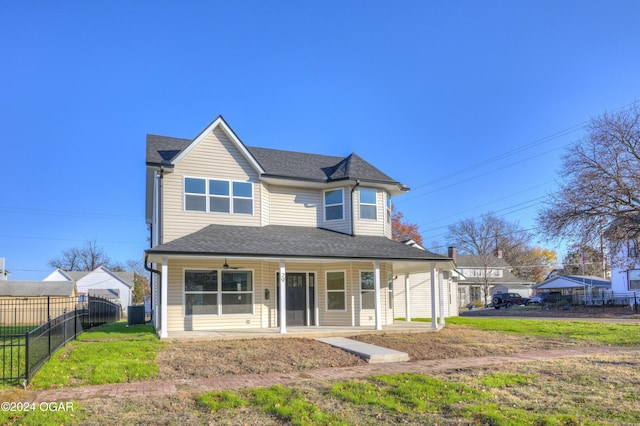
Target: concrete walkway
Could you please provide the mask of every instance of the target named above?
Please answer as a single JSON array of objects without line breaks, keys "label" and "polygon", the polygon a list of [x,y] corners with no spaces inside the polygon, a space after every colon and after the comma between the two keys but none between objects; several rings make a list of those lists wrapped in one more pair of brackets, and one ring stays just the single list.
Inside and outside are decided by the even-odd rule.
[{"label": "concrete walkway", "polygon": [[499,356],[474,357],[406,362],[369,364],[349,367],[316,369],[287,373],[276,373],[235,375],[210,378],[170,381],[155,380],[139,382],[66,388],[38,391],[14,391],[12,399],[8,399],[7,392],[0,393],[0,399],[7,401],[15,399],[15,393],[19,392],[20,401],[44,402],[75,401],[97,398],[124,398],[144,396],[159,396],[180,393],[196,394],[213,391],[232,390],[279,385],[291,385],[303,382],[315,381],[356,379],[379,374],[414,373],[428,374],[439,371],[516,363],[598,355],[640,354],[640,350],[617,347],[587,347],[571,349],[544,350]]},{"label": "concrete walkway", "polygon": [[409,361],[409,356],[407,353],[362,342],[355,340],[342,337],[328,337],[324,338],[316,338],[315,340],[341,349],[345,351],[356,355],[370,363],[403,362]]}]

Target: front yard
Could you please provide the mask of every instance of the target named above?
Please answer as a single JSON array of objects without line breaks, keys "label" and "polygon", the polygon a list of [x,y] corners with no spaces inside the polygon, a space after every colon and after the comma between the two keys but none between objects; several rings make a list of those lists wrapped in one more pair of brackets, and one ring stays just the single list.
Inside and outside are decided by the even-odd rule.
[{"label": "front yard", "polygon": [[[521,364],[450,370],[426,376],[412,374],[380,376],[339,382],[314,382],[288,387],[196,394],[183,387],[177,393],[158,397],[108,398],[74,401],[74,412],[1,412],[1,423],[23,422],[27,424],[312,424],[491,424],[495,425],[546,424],[595,424],[628,425],[640,423],[640,398],[637,391],[640,386],[640,358],[627,355],[603,355]],[[178,381],[231,374],[302,371],[306,369],[355,365],[363,363],[360,359],[318,342],[292,338],[230,341],[157,341],[151,329],[145,326],[126,327],[120,323],[82,334],[82,338],[63,349],[36,376],[31,385],[34,389],[97,383],[161,379]],[[392,334],[373,334],[354,337],[364,341],[408,352],[412,360],[499,355],[536,350],[606,345],[633,347],[640,345],[640,325],[634,324],[469,318],[450,318],[446,328],[438,333]],[[6,388],[2,395],[2,401],[21,401],[30,393]]]}]

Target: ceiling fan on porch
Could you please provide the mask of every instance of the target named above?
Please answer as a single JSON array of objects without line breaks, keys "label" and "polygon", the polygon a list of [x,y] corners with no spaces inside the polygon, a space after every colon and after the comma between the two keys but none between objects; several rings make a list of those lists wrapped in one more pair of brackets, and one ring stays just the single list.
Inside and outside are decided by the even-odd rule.
[{"label": "ceiling fan on porch", "polygon": [[229,266],[228,262],[227,264],[227,260],[225,257],[225,261],[223,265],[223,269],[227,270],[230,269],[240,269],[237,267],[233,267]]}]

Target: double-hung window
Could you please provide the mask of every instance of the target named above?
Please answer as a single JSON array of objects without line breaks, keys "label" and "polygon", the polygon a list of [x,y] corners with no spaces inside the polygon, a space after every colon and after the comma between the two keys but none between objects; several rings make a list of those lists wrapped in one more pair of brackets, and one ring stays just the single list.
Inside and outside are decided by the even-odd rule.
[{"label": "double-hung window", "polygon": [[326,297],[327,303],[327,310],[338,310],[342,311],[346,310],[346,288],[345,273],[341,271],[337,271],[335,272],[327,272],[326,275],[327,284],[326,282],[327,290]]},{"label": "double-hung window", "polygon": [[218,283],[218,275],[217,271],[191,271],[187,270],[185,273],[185,295],[184,299],[185,303],[185,315],[218,315],[218,292],[219,288]]},{"label": "double-hung window", "polygon": [[[184,291],[185,315],[216,315],[239,314],[253,314],[253,283],[251,271],[221,271],[215,270],[211,271],[185,270]],[[221,282],[218,281],[221,276]]]},{"label": "double-hung window", "polygon": [[324,196],[325,220],[329,221],[332,220],[340,220],[344,218],[344,204],[343,189],[338,189],[334,190],[325,191]]},{"label": "double-hung window", "polygon": [[391,197],[388,193],[386,196],[386,220],[388,224],[391,224],[392,218],[392,208]]},{"label": "double-hung window", "polygon": [[640,290],[640,270],[629,270],[628,273],[628,282],[629,290]]},{"label": "double-hung window", "polygon": [[377,220],[377,191],[374,189],[369,189],[363,188],[359,190],[360,200],[360,219],[366,219]]},{"label": "double-hung window", "polygon": [[188,178],[184,179],[184,194],[185,198],[184,205],[186,211],[198,211],[216,213],[243,214],[253,214],[253,184],[250,182],[243,182],[213,179],[195,178]]},{"label": "double-hung window", "polygon": [[364,271],[360,273],[361,297],[361,309],[375,309],[375,294],[374,277],[374,273],[369,271]]},{"label": "double-hung window", "polygon": [[197,178],[185,178],[184,183],[185,205],[185,210],[206,212],[206,180]]},{"label": "double-hung window", "polygon": [[394,309],[394,301],[393,282],[394,282],[393,278],[393,274],[389,271],[387,275],[388,287],[388,309]]}]

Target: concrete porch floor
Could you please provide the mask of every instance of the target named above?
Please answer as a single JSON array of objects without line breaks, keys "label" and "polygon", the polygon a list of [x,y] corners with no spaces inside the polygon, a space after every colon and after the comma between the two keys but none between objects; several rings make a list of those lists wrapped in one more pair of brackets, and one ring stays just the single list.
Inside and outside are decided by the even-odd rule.
[{"label": "concrete porch floor", "polygon": [[435,332],[442,328],[439,324],[437,329],[432,328],[431,322],[413,322],[397,321],[390,325],[384,325],[382,330],[375,330],[375,326],[360,326],[356,327],[334,326],[311,326],[287,327],[287,334],[281,334],[279,328],[245,329],[240,329],[196,331],[178,331],[168,332],[168,336],[164,340],[170,339],[225,340],[269,338],[285,338],[289,337],[306,338],[337,337],[345,337],[365,334],[402,333],[412,333]]}]

